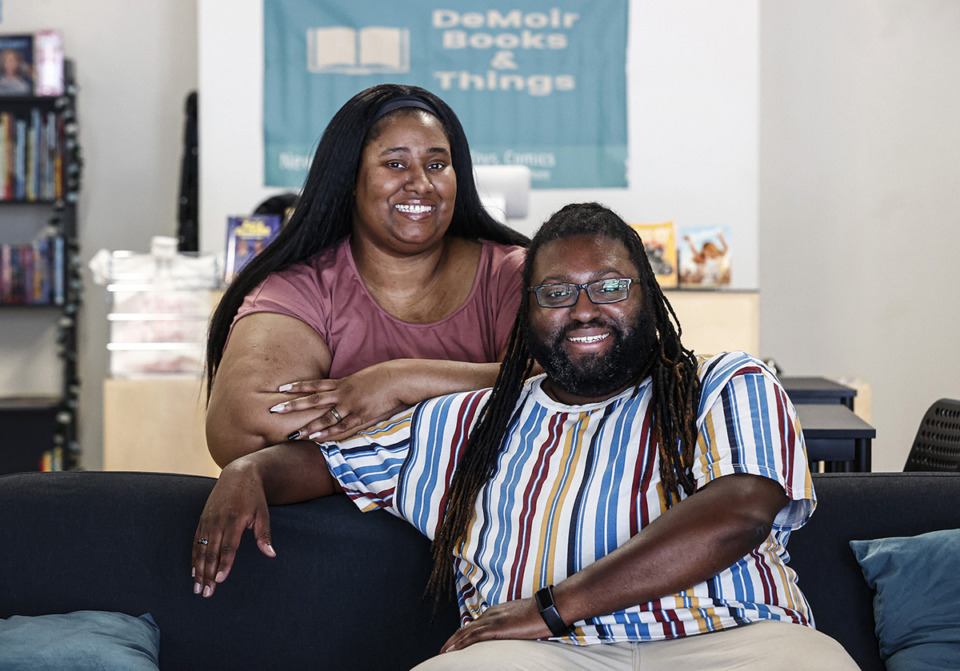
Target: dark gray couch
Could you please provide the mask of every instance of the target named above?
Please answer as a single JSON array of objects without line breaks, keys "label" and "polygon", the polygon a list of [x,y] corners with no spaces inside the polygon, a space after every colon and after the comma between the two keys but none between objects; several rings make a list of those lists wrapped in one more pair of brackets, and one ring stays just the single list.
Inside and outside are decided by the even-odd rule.
[{"label": "dark gray couch", "polygon": [[[207,600],[191,594],[190,553],[196,521],[214,481],[208,478],[167,474],[76,472],[0,476],[0,527],[5,547],[0,560],[0,618],[86,610],[113,610],[135,615],[151,612],[161,629],[160,662],[164,669],[284,668],[289,669],[406,669],[435,653],[456,626],[456,605],[444,602],[435,615],[422,595],[431,564],[428,543],[409,526],[385,513],[360,514],[344,496],[271,509],[276,559],[261,557],[248,536],[242,544],[232,576]],[[960,526],[960,475],[911,473],[907,474],[835,474],[814,476],[821,505],[809,525],[792,536],[789,548],[820,628],[841,641],[864,669],[882,669],[874,636],[871,595],[846,543],[849,539],[904,535]]]}]

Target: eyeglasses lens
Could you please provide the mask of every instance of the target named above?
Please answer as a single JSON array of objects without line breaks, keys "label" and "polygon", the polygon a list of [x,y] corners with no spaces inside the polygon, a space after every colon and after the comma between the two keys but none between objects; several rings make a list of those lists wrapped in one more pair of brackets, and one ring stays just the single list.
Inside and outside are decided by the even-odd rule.
[{"label": "eyeglasses lens", "polygon": [[578,301],[580,288],[585,288],[591,301],[596,304],[612,303],[625,300],[629,296],[630,280],[620,278],[599,280],[582,285],[563,283],[544,285],[534,288],[540,306],[554,308],[573,306]]}]

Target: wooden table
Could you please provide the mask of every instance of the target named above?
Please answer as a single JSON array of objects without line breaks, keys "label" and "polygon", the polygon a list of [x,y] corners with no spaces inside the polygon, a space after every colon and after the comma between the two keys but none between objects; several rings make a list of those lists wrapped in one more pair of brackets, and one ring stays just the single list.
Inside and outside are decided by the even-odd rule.
[{"label": "wooden table", "polygon": [[871,440],[876,437],[876,429],[859,417],[848,407],[840,403],[795,403],[804,436],[810,464],[813,471],[822,461],[826,472],[869,472],[871,468]]}]

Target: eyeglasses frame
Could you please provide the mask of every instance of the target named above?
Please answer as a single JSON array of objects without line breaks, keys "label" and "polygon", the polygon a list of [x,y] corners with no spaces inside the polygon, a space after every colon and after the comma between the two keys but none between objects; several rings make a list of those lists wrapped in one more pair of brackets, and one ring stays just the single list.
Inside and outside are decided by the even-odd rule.
[{"label": "eyeglasses frame", "polygon": [[[527,291],[534,294],[538,305],[542,308],[549,309],[558,309],[571,307],[575,305],[579,300],[581,290],[586,291],[587,296],[591,303],[598,305],[613,304],[627,300],[630,295],[630,288],[633,283],[643,281],[639,278],[616,277],[612,278],[604,278],[580,284],[567,282],[557,282],[544,284],[528,287]],[[551,286],[562,286],[575,287],[576,291],[571,302],[567,304],[554,306],[544,305],[540,302],[540,297],[537,291],[542,288]],[[626,296],[614,300],[604,301],[598,301],[594,299],[588,287],[600,283],[610,281],[627,281]]]}]

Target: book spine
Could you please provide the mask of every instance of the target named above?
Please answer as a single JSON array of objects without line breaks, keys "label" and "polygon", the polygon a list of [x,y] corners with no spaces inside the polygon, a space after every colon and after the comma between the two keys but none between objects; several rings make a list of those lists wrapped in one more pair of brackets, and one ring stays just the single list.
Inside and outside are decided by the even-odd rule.
[{"label": "book spine", "polygon": [[34,281],[35,263],[32,244],[20,245],[20,258],[22,282],[22,303],[31,305],[34,301]]},{"label": "book spine", "polygon": [[54,253],[53,254],[53,285],[52,289],[53,297],[53,301],[55,305],[61,306],[65,303],[66,283],[66,240],[61,236],[55,236],[53,240]]},{"label": "book spine", "polygon": [[0,277],[2,277],[0,298],[0,302],[7,304],[12,302],[13,279],[12,281],[11,246],[3,243],[0,247]]},{"label": "book spine", "polygon": [[23,280],[21,264],[21,249],[20,245],[10,245],[10,263],[11,269],[10,273],[11,281],[10,302],[13,304],[21,304],[23,301]]},{"label": "book spine", "polygon": [[8,132],[10,112],[0,112],[0,199],[6,200],[8,196],[6,189],[8,170],[8,162],[7,158],[8,150]]},{"label": "book spine", "polygon": [[26,196],[26,175],[27,163],[26,158],[27,136],[27,124],[25,118],[18,118],[16,122],[16,136],[15,193],[14,197],[18,200],[24,200]]},{"label": "book spine", "polygon": [[51,286],[52,265],[51,252],[51,239],[45,236],[38,241],[38,246],[37,255],[39,271],[39,283],[38,302],[47,305],[52,303]]}]

